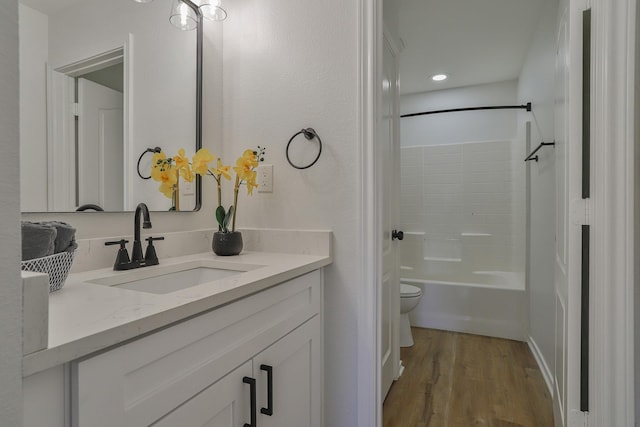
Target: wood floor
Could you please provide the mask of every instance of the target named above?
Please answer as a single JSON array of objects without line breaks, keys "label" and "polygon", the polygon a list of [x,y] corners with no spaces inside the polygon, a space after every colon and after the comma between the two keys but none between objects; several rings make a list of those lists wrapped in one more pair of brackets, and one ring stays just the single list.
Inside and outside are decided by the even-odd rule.
[{"label": "wood floor", "polygon": [[479,426],[502,427],[553,427],[552,401],[541,373],[526,343],[502,339],[428,329],[412,328],[415,346],[401,349],[401,358],[405,367],[404,374],[392,386],[383,406],[383,427],[464,427]]}]

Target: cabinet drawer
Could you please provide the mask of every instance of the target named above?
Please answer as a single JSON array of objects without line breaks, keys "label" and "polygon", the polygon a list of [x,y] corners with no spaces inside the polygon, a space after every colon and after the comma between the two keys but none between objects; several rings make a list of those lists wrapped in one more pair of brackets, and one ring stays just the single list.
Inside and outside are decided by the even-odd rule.
[{"label": "cabinet drawer", "polygon": [[201,391],[310,318],[320,312],[321,300],[321,277],[318,270],[214,310],[96,356],[72,364],[73,418],[75,427],[148,426]]}]

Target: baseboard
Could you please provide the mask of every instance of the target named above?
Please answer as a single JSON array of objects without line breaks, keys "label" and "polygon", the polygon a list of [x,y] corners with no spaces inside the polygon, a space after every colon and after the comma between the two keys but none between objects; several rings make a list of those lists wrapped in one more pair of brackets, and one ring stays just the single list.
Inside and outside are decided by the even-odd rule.
[{"label": "baseboard", "polygon": [[549,368],[543,356],[534,339],[530,335],[527,342],[530,349],[537,363],[542,374],[551,396],[554,396],[554,381],[552,373]]},{"label": "baseboard", "polygon": [[509,339],[520,341],[526,341],[526,335],[523,334],[522,325],[517,322],[456,315],[441,313],[426,313],[413,311],[411,314],[411,325],[419,327],[481,335]]}]

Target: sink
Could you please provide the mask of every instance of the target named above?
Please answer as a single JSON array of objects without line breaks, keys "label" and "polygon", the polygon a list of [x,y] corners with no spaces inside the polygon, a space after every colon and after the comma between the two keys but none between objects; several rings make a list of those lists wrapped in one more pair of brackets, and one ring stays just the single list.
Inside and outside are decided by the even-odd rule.
[{"label": "sink", "polygon": [[195,286],[239,275],[243,273],[263,266],[257,265],[217,261],[200,260],[165,266],[146,267],[92,280],[86,281],[90,283],[156,294],[165,294],[182,290]]}]

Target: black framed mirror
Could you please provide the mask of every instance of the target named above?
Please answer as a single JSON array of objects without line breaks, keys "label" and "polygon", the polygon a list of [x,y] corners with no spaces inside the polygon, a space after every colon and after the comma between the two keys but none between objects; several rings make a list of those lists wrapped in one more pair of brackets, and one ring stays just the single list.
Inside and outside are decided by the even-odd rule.
[{"label": "black framed mirror", "polygon": [[[182,148],[190,158],[202,145],[202,105],[203,29],[202,16],[197,5],[189,0],[181,1],[197,19],[194,31],[182,31],[169,23],[172,0],[158,0],[144,4],[126,0],[20,0],[21,151],[21,204],[23,212],[97,212],[96,207],[107,212],[132,211],[139,202],[145,202],[152,211],[175,210],[175,201],[158,190],[159,182],[140,177],[149,175],[153,156],[145,150],[159,146],[167,156],[173,156]],[[201,205],[202,182],[199,176],[192,183],[180,182],[179,211],[197,211]]]}]

